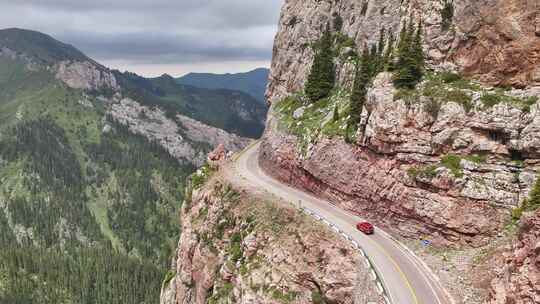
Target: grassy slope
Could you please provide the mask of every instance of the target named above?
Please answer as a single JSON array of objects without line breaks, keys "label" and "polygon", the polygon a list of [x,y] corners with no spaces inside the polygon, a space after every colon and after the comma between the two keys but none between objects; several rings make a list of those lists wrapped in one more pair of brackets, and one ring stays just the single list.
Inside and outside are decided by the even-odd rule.
[{"label": "grassy slope", "polygon": [[[77,245],[72,246],[85,248],[89,245],[107,248],[109,241],[119,253],[128,254],[154,266],[154,271],[163,272],[179,232],[176,215],[182,198],[179,190],[186,176],[195,169],[188,167],[180,166],[177,161],[166,157],[164,152],[144,139],[121,130],[102,135],[104,111],[98,101],[80,91],[68,89],[46,71],[28,72],[21,63],[0,58],[0,143],[0,199],[6,206],[0,209],[0,225],[10,225],[4,210],[10,214],[12,223],[18,223],[24,227],[33,229],[34,243],[53,248],[76,239]],[[36,172],[36,162],[40,162],[40,149],[29,146],[22,146],[11,160],[4,150],[18,142],[14,127],[26,126],[39,119],[45,120],[54,130],[43,130],[52,133],[58,128],[65,136],[53,147],[72,153],[82,176],[82,205],[71,200],[67,194],[69,186],[65,185],[59,189],[51,189],[45,185],[32,182],[36,176],[52,175],[54,180],[61,179],[57,173],[49,173],[65,165],[54,160],[52,168],[45,167]],[[0,241],[5,249],[13,246],[12,224],[10,229],[1,229]],[[60,234],[49,223],[59,223],[63,217],[66,221],[72,237]],[[141,200],[140,188],[144,188],[151,200]],[[0,263],[0,274],[8,270],[10,265]],[[158,300],[159,280],[154,289],[153,299]],[[84,226],[75,219],[80,215],[88,222]],[[37,203],[49,205],[45,209],[35,208]],[[119,156],[119,160],[112,161],[109,152]],[[57,206],[62,206],[65,214],[59,213]],[[115,151],[107,151],[111,144],[115,147]],[[98,235],[93,230],[97,227]]]}]

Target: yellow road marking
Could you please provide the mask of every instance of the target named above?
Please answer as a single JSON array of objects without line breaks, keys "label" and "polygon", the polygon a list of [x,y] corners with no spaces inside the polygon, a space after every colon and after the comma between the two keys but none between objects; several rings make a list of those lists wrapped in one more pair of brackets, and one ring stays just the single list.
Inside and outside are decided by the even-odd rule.
[{"label": "yellow road marking", "polygon": [[370,243],[378,248],[391,262],[398,271],[404,282],[406,283],[407,287],[412,295],[415,303],[420,304],[420,303],[414,290],[410,282],[407,277],[403,271],[399,266],[397,263],[383,247],[379,244],[370,238],[368,237],[367,239]]},{"label": "yellow road marking", "polygon": [[261,139],[257,139],[259,140],[256,140],[251,143],[242,150],[238,152],[234,155],[233,154],[232,160],[233,162],[237,162],[241,156],[251,149],[252,148],[261,141]]},{"label": "yellow road marking", "polygon": [[[419,301],[415,291],[406,275],[396,262],[390,255],[380,244],[368,237],[366,239],[373,245],[379,249],[390,261],[397,270],[402,278],[402,280],[406,283],[407,287],[413,298],[415,304],[422,304]],[[233,157],[233,161],[236,162],[248,151],[252,149],[254,146],[260,142],[260,140],[256,140],[249,145],[243,150],[239,153]],[[285,200],[294,205],[294,204],[291,200],[284,198]]]}]

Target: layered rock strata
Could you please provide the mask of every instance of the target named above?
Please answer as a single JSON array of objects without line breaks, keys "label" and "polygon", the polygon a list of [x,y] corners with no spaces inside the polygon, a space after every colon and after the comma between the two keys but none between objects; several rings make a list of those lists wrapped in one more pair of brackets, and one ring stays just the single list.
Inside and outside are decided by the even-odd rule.
[{"label": "layered rock strata", "polygon": [[165,281],[161,303],[319,303],[382,303],[366,268],[361,265],[359,255],[349,243],[335,235],[326,227],[293,209],[289,209],[248,194],[239,192],[219,181],[212,181],[203,188],[194,192],[192,199],[184,204],[181,216],[182,232],[169,281]]}]

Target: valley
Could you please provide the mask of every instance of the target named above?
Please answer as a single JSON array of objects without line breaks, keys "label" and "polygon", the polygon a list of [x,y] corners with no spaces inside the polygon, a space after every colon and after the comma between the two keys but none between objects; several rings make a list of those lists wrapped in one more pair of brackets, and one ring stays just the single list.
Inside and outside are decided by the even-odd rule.
[{"label": "valley", "polygon": [[111,71],[90,59],[74,48],[41,33],[15,29],[0,30],[0,215],[2,248],[0,303],[157,303],[162,280],[181,231],[177,215],[183,199],[183,189],[190,175],[205,162],[207,153],[222,143],[232,151],[241,149],[262,132],[266,108],[252,98],[240,92],[207,90],[176,84],[172,78],[147,79],[133,74]]}]

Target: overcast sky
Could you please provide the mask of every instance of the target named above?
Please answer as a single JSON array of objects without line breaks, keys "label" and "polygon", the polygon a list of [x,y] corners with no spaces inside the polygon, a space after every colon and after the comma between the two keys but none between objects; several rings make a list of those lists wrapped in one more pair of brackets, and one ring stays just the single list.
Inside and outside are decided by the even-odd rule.
[{"label": "overcast sky", "polygon": [[257,67],[268,66],[271,58],[272,45],[283,0],[82,0],[0,0],[0,28],[16,27],[40,31],[51,35],[57,39],[75,46],[93,58],[109,67],[132,71],[147,76],[156,76],[165,73],[177,76],[190,72],[215,72],[220,73],[246,71]]}]

